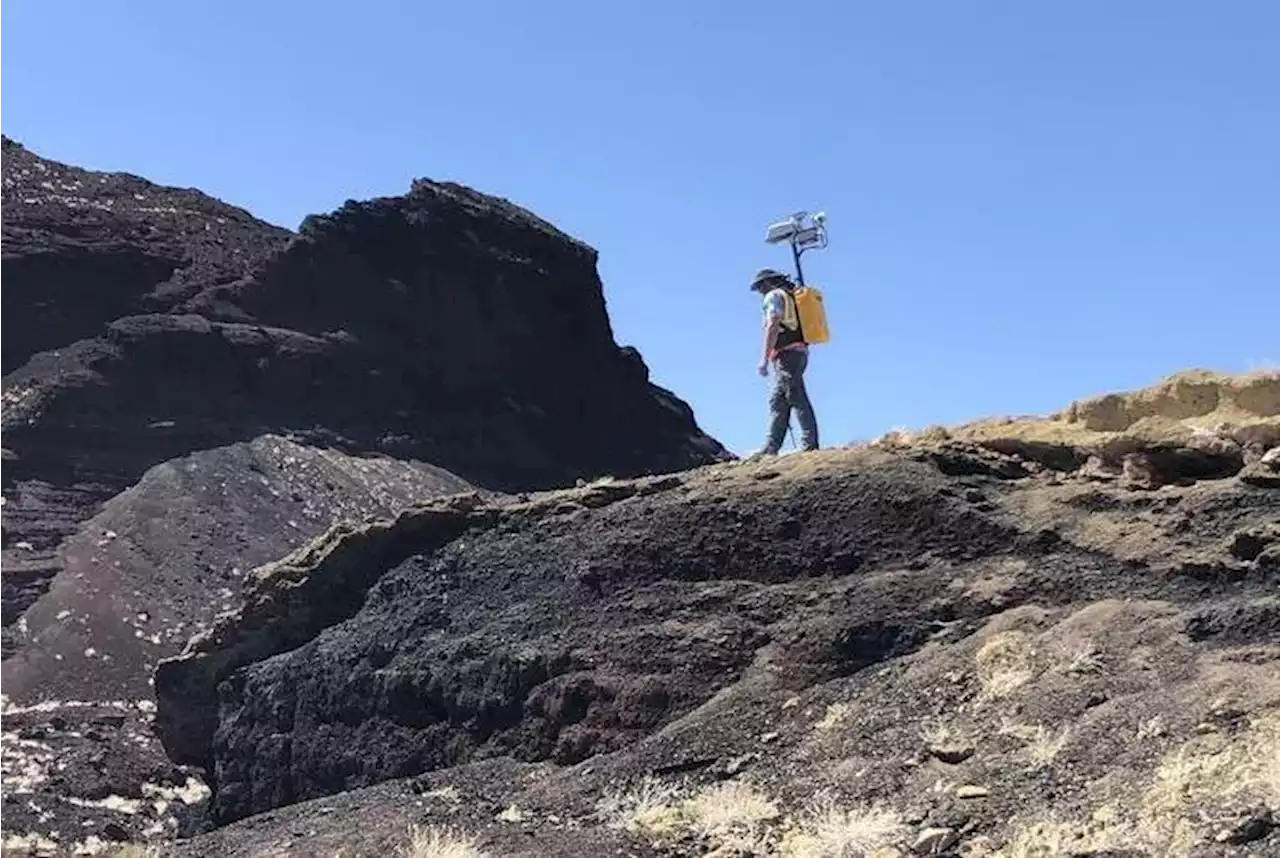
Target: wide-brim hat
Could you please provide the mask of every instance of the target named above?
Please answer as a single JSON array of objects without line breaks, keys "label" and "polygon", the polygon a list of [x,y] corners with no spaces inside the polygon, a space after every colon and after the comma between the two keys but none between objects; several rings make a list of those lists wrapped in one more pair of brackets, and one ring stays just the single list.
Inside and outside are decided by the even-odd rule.
[{"label": "wide-brim hat", "polygon": [[785,280],[786,276],[779,271],[769,268],[765,268],[759,270],[755,275],[751,282],[750,289],[754,291],[764,284],[777,280]]}]

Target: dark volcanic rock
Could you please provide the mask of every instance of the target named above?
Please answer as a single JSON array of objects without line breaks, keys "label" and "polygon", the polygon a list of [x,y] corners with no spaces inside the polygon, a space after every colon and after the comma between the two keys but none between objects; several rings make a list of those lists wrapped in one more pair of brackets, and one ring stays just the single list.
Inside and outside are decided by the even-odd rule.
[{"label": "dark volcanic rock", "polygon": [[[961,848],[1091,853],[1175,854],[1178,842],[1211,842],[1227,817],[1216,802],[1264,801],[1280,710],[1280,663],[1270,626],[1241,620],[1230,607],[1273,602],[1274,579],[1259,572],[1234,581],[1200,581],[1155,569],[1179,553],[1229,552],[1233,535],[1276,520],[1279,498],[1230,478],[1151,492],[1040,473],[1012,480],[999,473],[950,476],[914,454],[851,450],[792,457],[757,465],[718,466],[668,478],[614,482],[497,506],[477,502],[428,505],[377,527],[336,532],[264,573],[246,605],[157,671],[158,726],[180,759],[211,762],[212,811],[227,827],[179,845],[177,855],[256,854],[288,839],[298,855],[399,847],[410,824],[444,825],[493,855],[741,854],[741,831],[712,812],[779,812],[753,829],[754,855],[841,854],[844,813],[882,854],[905,854],[929,826],[954,829]],[[1185,513],[1196,520],[1182,542],[1117,538],[1108,516],[1131,507],[1135,535],[1158,533]],[[1213,608],[1232,634],[1197,634],[1191,626]],[[1063,535],[1049,551],[1034,536],[1047,530]],[[935,748],[965,748],[945,762],[929,757]],[[1080,505],[1081,493],[1102,493],[1110,502]]]},{"label": "dark volcanic rock", "polygon": [[266,435],[254,441],[201,452],[151,468],[136,485],[107,502],[101,511],[60,547],[59,558],[64,570],[47,593],[28,610],[11,645],[18,652],[4,664],[4,690],[11,700],[27,702],[99,699],[134,701],[151,699],[151,675],[158,659],[178,652],[189,638],[240,603],[244,583],[255,567],[284,555],[328,529],[333,522],[386,517],[432,496],[471,491],[471,485],[433,466],[372,455],[359,457]]},{"label": "dark volcanic rock", "polygon": [[99,335],[107,321],[136,313],[168,310],[206,286],[238,280],[287,243],[291,233],[195,190],[159,186],[130,174],[95,172],[41,158],[14,141],[3,138],[3,266],[4,302],[10,313],[4,326],[3,371],[7,375],[36,353]]},{"label": "dark volcanic rock", "polygon": [[[619,748],[690,710],[739,676],[771,641],[797,682],[844,674],[918,647],[935,627],[927,612],[909,619],[897,608],[929,599],[929,574],[905,575],[853,603],[839,582],[862,565],[904,563],[926,539],[940,558],[996,550],[1013,539],[1006,527],[935,491],[944,481],[929,467],[890,460],[867,472],[799,483],[787,503],[762,507],[754,501],[760,490],[727,498],[710,487],[699,497],[686,496],[680,480],[599,488],[504,510],[485,507],[449,514],[433,509],[407,513],[380,538],[405,542],[393,552],[368,539],[336,544],[314,569],[282,568],[273,574],[287,581],[378,575],[369,594],[350,586],[351,619],[306,642],[297,636],[259,649],[250,668],[242,655],[210,672],[211,657],[244,650],[256,630],[271,631],[262,605],[284,619],[279,631],[294,629],[308,604],[334,605],[335,598],[304,597],[297,582],[288,586],[289,605],[268,590],[249,599],[247,630],[214,628],[191,656],[162,664],[157,676],[162,738],[180,761],[200,764],[211,758],[218,786],[215,808],[224,819],[395,777],[502,754],[567,763]],[[209,688],[225,677],[218,694],[219,727],[210,747],[192,744],[206,733],[215,704]],[[825,596],[822,609],[795,608],[806,587],[820,587]],[[800,513],[802,523],[792,539],[773,537]]]},{"label": "dark volcanic rock", "polygon": [[[112,499],[58,549],[63,569],[49,590],[6,633],[6,647],[15,653],[4,662],[5,700],[26,704],[4,710],[6,754],[18,758],[5,772],[6,823],[24,831],[57,832],[62,843],[123,830],[132,839],[174,832],[181,797],[201,796],[202,784],[172,766],[151,728],[152,673],[158,659],[179,651],[189,637],[238,604],[255,565],[286,554],[336,522],[386,516],[430,496],[470,490],[467,483],[432,466],[374,455],[357,456],[265,435],[254,441],[201,452],[153,467],[136,485]],[[175,785],[180,787],[163,811],[155,811],[157,797]]]},{"label": "dark volcanic rock", "polygon": [[[163,858],[257,858],[284,854],[294,858],[333,858],[339,856],[459,855],[510,858],[546,858],[550,856],[627,856],[631,858],[658,858],[668,854],[619,830],[565,824],[569,821],[544,815],[506,822],[497,819],[510,805],[502,802],[523,783],[551,775],[550,767],[498,758],[450,771],[448,779],[420,778],[393,782],[293,806],[218,829],[165,850]],[[411,823],[420,830],[444,833],[444,843],[469,841],[469,831],[486,830],[480,851],[413,851]]]},{"label": "dark volcanic rock", "polygon": [[[6,707],[3,714],[4,785],[3,806],[6,833],[27,832],[55,840],[63,846],[57,853],[34,850],[32,854],[78,854],[72,848],[90,838],[136,840],[171,837],[178,832],[178,815],[187,805],[204,802],[209,792],[194,773],[169,761],[151,731],[153,706],[109,701],[96,703],[74,702],[56,706]],[[6,837],[5,854],[10,854],[11,844]]]},{"label": "dark volcanic rock", "polygon": [[639,354],[614,344],[592,250],[510,203],[456,186],[419,181],[406,196],[351,203],[329,216],[309,218],[296,237],[192,191],[157,188],[137,178],[74,170],[5,144],[4,271],[7,294],[4,435],[5,548],[4,623],[12,623],[60,568],[54,549],[104,502],[162,460],[275,432],[352,451],[375,451],[433,462],[470,482],[503,491],[570,484],[577,478],[678,469],[727,457],[722,447],[699,431],[689,407],[650,382]]},{"label": "dark volcanic rock", "polygon": [[[96,173],[48,161],[5,139],[3,219],[5,299],[3,609],[6,706],[36,703],[62,720],[91,705],[150,705],[152,665],[241,598],[241,586],[253,567],[285,554],[332,524],[393,515],[406,505],[476,486],[480,496],[573,483],[578,478],[679,469],[728,457],[722,447],[699,431],[688,405],[651,383],[637,351],[614,344],[592,250],[517,207],[457,186],[417,181],[407,196],[348,204],[332,215],[307,219],[298,235],[192,190],[160,187],[132,175]],[[160,754],[148,724],[120,747],[136,755],[98,755],[96,726],[63,738],[59,755],[100,764],[98,776],[46,778],[33,788],[5,778],[6,797],[37,802],[31,830],[81,836],[83,793],[101,779],[113,783]],[[92,833],[135,836],[138,827],[116,819]],[[337,593],[327,624],[358,607]]]},{"label": "dark volcanic rock", "polygon": [[195,297],[163,313],[116,319],[96,337],[38,355],[2,382],[6,407],[0,410],[0,440],[18,456],[19,471],[50,465],[55,450],[82,449],[96,470],[111,471],[141,457],[150,465],[191,449],[241,441],[273,429],[330,439],[345,446],[424,458],[475,482],[502,489],[541,488],[601,474],[629,475],[677,469],[727,457],[722,448],[699,432],[688,406],[650,383],[641,357],[614,344],[592,250],[507,202],[456,186],[419,181],[407,196],[351,203],[330,217],[308,219],[300,237],[245,279],[211,278]]}]

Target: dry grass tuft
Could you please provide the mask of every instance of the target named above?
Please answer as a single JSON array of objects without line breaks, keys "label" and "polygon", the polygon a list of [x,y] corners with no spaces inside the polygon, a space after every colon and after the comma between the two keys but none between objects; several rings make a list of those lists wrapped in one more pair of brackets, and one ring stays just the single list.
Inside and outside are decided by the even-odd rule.
[{"label": "dry grass tuft", "polygon": [[951,723],[938,719],[930,719],[921,724],[920,735],[927,746],[933,748],[951,748],[958,747],[968,744],[970,740],[968,734]]},{"label": "dry grass tuft", "polygon": [[1259,804],[1273,806],[1280,801],[1280,711],[1273,710],[1254,717],[1247,728],[1234,736],[1196,736],[1162,757],[1141,799],[1120,808],[1108,806],[1096,810],[1091,819],[1074,821],[1048,816],[1013,825],[1008,841],[991,858],[1038,858],[1096,851],[1134,849],[1165,858],[1187,858],[1212,835],[1213,821],[1231,815],[1243,807]]},{"label": "dry grass tuft", "polygon": [[861,858],[866,855],[876,854],[876,850],[887,850],[904,837],[908,829],[894,810],[880,805],[860,808],[840,808],[829,794],[823,793],[813,801],[794,829],[785,836],[779,846],[783,858]]},{"label": "dry grass tuft", "polygon": [[1015,827],[1012,835],[1003,847],[993,853],[992,858],[1060,858],[1065,855],[1098,853],[1129,848],[1139,845],[1142,841],[1141,835],[1126,825],[1115,823],[1100,823],[1065,821],[1051,815],[1042,819]]},{"label": "dry grass tuft", "polygon": [[404,858],[489,858],[489,856],[478,848],[470,838],[447,828],[442,829],[434,826],[413,826],[410,830],[410,844]]},{"label": "dry grass tuft", "polygon": [[750,834],[763,824],[779,818],[779,811],[774,802],[750,784],[742,781],[729,781],[701,791],[684,805],[685,813],[702,833],[713,840],[721,839],[734,834]]},{"label": "dry grass tuft", "polygon": [[1104,668],[1104,663],[1101,652],[1093,642],[1086,640],[1062,645],[1059,649],[1059,659],[1058,668],[1064,673],[1074,675],[1094,675],[1102,673]]},{"label": "dry grass tuft", "polygon": [[844,723],[852,712],[852,706],[847,703],[838,703],[827,706],[823,716],[815,725],[815,729],[822,731],[832,730]]},{"label": "dry grass tuft", "polygon": [[597,810],[608,825],[633,833],[642,833],[654,836],[662,836],[677,830],[685,823],[680,811],[679,788],[651,776],[645,776],[634,790],[607,793],[597,806]]},{"label": "dry grass tuft", "polygon": [[106,852],[108,858],[160,858],[161,853],[160,846],[136,843],[124,843]]},{"label": "dry grass tuft", "polygon": [[687,797],[681,795],[681,789],[646,776],[633,791],[608,794],[597,809],[609,825],[662,841],[692,836],[705,847],[707,855],[762,856],[773,855],[772,846],[775,836],[770,824],[781,816],[777,805],[757,788],[745,781],[729,781],[704,788]]},{"label": "dry grass tuft", "polygon": [[1071,736],[1071,728],[1066,726],[1056,731],[1039,724],[1033,725],[1022,725],[1006,720],[999,729],[1000,734],[1013,736],[1026,743],[1025,751],[1032,769],[1038,769],[1049,765],[1055,760]]},{"label": "dry grass tuft", "polygon": [[1023,826],[1015,827],[1013,835],[1005,847],[994,854],[991,858],[1057,858],[1064,855],[1104,854],[1134,849],[1168,858],[1186,858],[1204,838],[1188,820],[1155,819],[1138,816],[1133,819],[1122,819],[1120,814],[1109,809],[1106,813],[1095,814],[1092,820],[1064,821],[1051,817]]},{"label": "dry grass tuft", "polygon": [[1144,811],[1150,815],[1182,815],[1194,809],[1235,801],[1254,801],[1274,805],[1280,802],[1280,709],[1253,718],[1246,730],[1226,741],[1216,736],[1194,738],[1162,758],[1143,802]]},{"label": "dry grass tuft", "polygon": [[599,808],[609,825],[652,837],[657,843],[698,843],[699,855],[742,858],[865,858],[900,854],[893,844],[904,839],[909,830],[894,810],[883,806],[842,808],[826,793],[819,794],[797,819],[784,819],[777,804],[753,784],[745,781],[730,781],[703,788],[684,798],[676,788],[647,777],[632,791],[607,796]]},{"label": "dry grass tuft", "polygon": [[978,677],[982,687],[982,696],[988,699],[1005,697],[1029,682],[1037,676],[1036,655],[1033,640],[1028,634],[1018,631],[1008,631],[995,634],[980,647],[976,654]]}]

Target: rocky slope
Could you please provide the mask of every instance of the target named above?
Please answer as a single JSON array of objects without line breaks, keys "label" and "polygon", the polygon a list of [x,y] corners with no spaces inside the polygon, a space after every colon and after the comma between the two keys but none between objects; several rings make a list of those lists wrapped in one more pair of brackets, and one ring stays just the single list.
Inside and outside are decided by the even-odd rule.
[{"label": "rocky slope", "polygon": [[335,529],[306,548],[260,569],[244,606],[158,668],[159,731],[177,761],[208,767],[211,821],[225,826],[169,849],[174,855],[478,854],[427,849],[431,836],[497,855],[718,855],[1209,856],[1277,854],[1271,814],[1280,811],[1280,453],[1280,375],[1189,374],[1117,400],[1129,414],[1149,402],[1153,435],[1129,419],[1089,425],[1097,402],[1042,420],[993,421],[841,450],[593,486],[497,503],[463,497],[426,504],[380,524]]},{"label": "rocky slope", "polygon": [[204,451],[155,466],[135,485],[115,497],[60,547],[64,570],[47,593],[24,614],[10,643],[16,653],[4,665],[5,695],[17,701],[83,700],[110,688],[111,699],[134,700],[148,698],[156,659],[176,652],[216,614],[237,607],[246,578],[254,567],[283,555],[326,530],[334,522],[388,516],[429,496],[469,491],[473,487],[449,473],[421,463],[407,463],[387,457],[357,457],[264,435],[255,441]]},{"label": "rocky slope", "polygon": [[403,196],[348,203],[334,213],[308,218],[296,235],[193,190],[161,187],[134,176],[91,172],[42,158],[5,138],[3,156],[3,279],[6,301],[3,397],[4,818],[6,831],[78,843],[171,835],[185,800],[201,795],[198,773],[171,764],[151,732],[153,666],[241,599],[251,569],[289,552],[333,524],[386,516],[437,495],[466,491],[491,500],[508,491],[572,484],[581,478],[677,469],[728,458],[722,447],[699,430],[688,406],[651,382],[639,354],[614,343],[592,250],[516,206],[456,185],[419,181]]}]

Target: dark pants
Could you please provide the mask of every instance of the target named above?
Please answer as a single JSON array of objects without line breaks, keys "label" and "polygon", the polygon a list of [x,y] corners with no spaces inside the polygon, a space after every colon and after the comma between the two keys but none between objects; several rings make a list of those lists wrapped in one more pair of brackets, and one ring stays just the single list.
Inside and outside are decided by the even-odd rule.
[{"label": "dark pants", "polygon": [[795,410],[801,430],[801,447],[805,450],[818,449],[818,429],[815,414],[804,384],[804,375],[808,360],[807,351],[798,349],[787,349],[780,352],[773,362],[774,368],[773,383],[769,402],[771,415],[768,438],[764,449],[765,453],[776,454],[780,450],[789,425],[791,410]]}]

